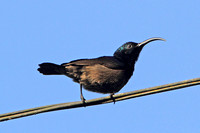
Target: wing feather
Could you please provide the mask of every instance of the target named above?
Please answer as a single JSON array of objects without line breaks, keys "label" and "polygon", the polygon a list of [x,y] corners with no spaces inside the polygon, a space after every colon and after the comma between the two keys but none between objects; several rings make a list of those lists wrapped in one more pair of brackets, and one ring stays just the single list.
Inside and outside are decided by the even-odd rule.
[{"label": "wing feather", "polygon": [[66,70],[66,76],[70,77],[71,78],[76,82],[80,83],[81,77],[83,73],[84,73],[86,69],[84,69],[88,66],[92,67],[93,66],[100,65],[107,68],[112,69],[118,69],[123,70],[124,66],[125,65],[113,57],[109,56],[105,56],[101,57],[92,59],[85,59],[75,60],[68,63],[64,63],[60,65],[63,66],[64,66]]}]

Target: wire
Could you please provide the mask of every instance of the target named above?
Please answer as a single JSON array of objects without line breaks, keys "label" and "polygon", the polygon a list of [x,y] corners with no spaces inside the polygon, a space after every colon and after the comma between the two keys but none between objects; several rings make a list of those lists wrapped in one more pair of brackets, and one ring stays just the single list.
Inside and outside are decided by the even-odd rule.
[{"label": "wire", "polygon": [[132,98],[140,97],[142,96],[149,95],[157,93],[179,89],[192,86],[199,85],[200,85],[200,78],[196,78],[194,79],[186,80],[169,84],[153,87],[139,90],[123,93],[118,94],[114,95],[113,96],[112,98],[109,96],[99,98],[88,100],[84,103],[82,101],[63,103],[50,105],[33,108],[19,111],[9,113],[1,114],[0,117],[0,122],[1,122],[13,119],[34,115],[47,112],[56,111],[60,110],[67,109],[82,107],[97,105],[102,104],[109,103],[113,102],[113,97],[115,100],[115,102],[125,100]]}]

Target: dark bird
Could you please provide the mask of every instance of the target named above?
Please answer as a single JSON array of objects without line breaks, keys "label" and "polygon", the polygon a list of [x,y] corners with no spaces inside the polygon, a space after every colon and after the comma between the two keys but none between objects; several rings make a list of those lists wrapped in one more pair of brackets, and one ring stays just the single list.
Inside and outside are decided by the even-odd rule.
[{"label": "dark bird", "polygon": [[151,38],[149,39],[144,41],[140,43],[130,42],[128,42],[124,44],[116,50],[113,56],[104,56],[96,58],[90,59],[81,59],[72,61],[68,63],[64,63],[60,65],[55,64],[51,63],[45,63],[39,64],[40,68],[37,68],[39,72],[45,75],[64,75],[69,77],[73,79],[73,81],[79,83],[80,85],[81,100],[85,103],[85,98],[83,97],[82,90],[82,86],[87,90],[100,93],[105,93],[103,94],[109,93],[111,97],[117,92],[121,90],[123,87],[128,81],[132,75],[133,73],[135,64],[138,59],[140,53],[144,46],[150,42],[158,40],[166,41],[162,38]]}]

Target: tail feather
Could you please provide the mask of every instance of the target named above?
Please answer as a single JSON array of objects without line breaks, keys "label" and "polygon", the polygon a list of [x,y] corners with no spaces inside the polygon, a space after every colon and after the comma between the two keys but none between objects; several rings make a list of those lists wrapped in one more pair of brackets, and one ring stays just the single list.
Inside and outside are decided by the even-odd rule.
[{"label": "tail feather", "polygon": [[45,75],[60,75],[65,74],[66,71],[64,66],[59,65],[51,63],[43,63],[38,65],[41,66],[37,69],[39,72]]}]

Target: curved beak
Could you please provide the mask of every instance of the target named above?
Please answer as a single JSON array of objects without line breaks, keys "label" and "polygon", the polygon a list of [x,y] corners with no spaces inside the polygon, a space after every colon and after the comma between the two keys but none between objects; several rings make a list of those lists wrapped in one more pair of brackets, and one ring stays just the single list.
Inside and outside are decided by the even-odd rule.
[{"label": "curved beak", "polygon": [[153,38],[151,38],[144,41],[140,43],[138,43],[137,47],[143,46],[147,44],[148,43],[152,42],[153,41],[159,40],[163,41],[167,41],[165,39],[157,37]]}]

